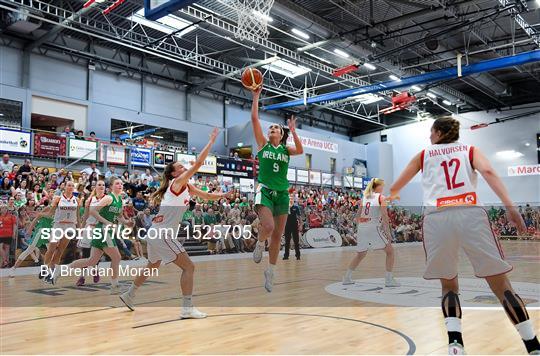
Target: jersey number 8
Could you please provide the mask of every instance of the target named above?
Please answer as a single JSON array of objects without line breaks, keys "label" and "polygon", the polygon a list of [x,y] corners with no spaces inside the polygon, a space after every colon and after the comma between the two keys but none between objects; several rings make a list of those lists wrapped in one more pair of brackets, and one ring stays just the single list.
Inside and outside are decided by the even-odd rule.
[{"label": "jersey number 8", "polygon": [[279,173],[279,167],[278,163],[274,163],[273,166],[273,172],[277,173],[278,171]]}]

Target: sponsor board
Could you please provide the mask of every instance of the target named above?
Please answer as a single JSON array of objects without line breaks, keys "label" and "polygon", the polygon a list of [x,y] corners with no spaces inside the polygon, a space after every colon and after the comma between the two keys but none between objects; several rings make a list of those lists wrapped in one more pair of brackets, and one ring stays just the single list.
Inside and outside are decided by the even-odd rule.
[{"label": "sponsor board", "polygon": [[336,230],[329,228],[315,228],[307,231],[304,235],[304,239],[308,245],[315,248],[332,247],[338,247],[342,245],[342,239],[340,235]]},{"label": "sponsor board", "polygon": [[[441,299],[441,289],[439,280],[427,280],[415,277],[396,278],[401,283],[401,287],[384,288],[384,278],[362,279],[358,280],[352,285],[344,285],[340,282],[327,285],[324,289],[330,294],[345,298],[359,301],[406,307],[440,307]],[[484,279],[459,278],[460,290],[460,302],[463,307],[498,307],[502,308],[497,298],[492,292]],[[540,285],[535,283],[517,282],[512,281],[512,286],[529,307],[540,307]]]},{"label": "sponsor board", "polygon": [[[106,152],[107,164],[120,164],[124,165],[127,163],[126,159],[127,159],[125,147],[120,145],[116,145],[108,144],[107,147]],[[105,145],[101,143],[100,148],[100,161],[104,163],[105,157]]]},{"label": "sponsor board", "polygon": [[343,186],[348,188],[352,188],[353,186],[353,176],[351,176],[345,175],[347,176],[343,176]]},{"label": "sponsor board", "polygon": [[67,154],[69,158],[74,159],[80,159],[92,161],[97,161],[98,155],[98,142],[94,141],[88,141],[79,139],[69,138],[68,143],[68,150]]},{"label": "sponsor board", "polygon": [[509,166],[508,169],[508,176],[519,176],[536,175],[540,175],[540,164],[536,164],[538,165],[529,165]]},{"label": "sponsor board", "polygon": [[310,184],[314,184],[321,185],[321,172],[313,171],[309,171],[309,176]]},{"label": "sponsor board", "polygon": [[217,174],[219,175],[236,177],[253,179],[253,163],[248,160],[229,158],[217,158]]},{"label": "sponsor board", "polygon": [[176,161],[177,161],[182,164],[185,168],[190,168],[192,164],[192,162],[195,162],[196,158],[196,156],[195,155],[179,153],[176,153]]},{"label": "sponsor board", "polygon": [[66,156],[66,138],[55,134],[49,133],[38,133],[34,135],[34,154],[38,156],[53,157]]},{"label": "sponsor board", "polygon": [[134,166],[150,166],[152,163],[152,151],[153,150],[144,148],[130,147],[130,156],[131,164]]},{"label": "sponsor board", "polygon": [[25,154],[31,154],[31,133],[17,130],[0,129],[0,151],[5,152],[9,152]]},{"label": "sponsor board", "polygon": [[290,182],[295,182],[296,180],[296,170],[293,168],[288,168],[287,175],[287,180]]},{"label": "sponsor board", "polygon": [[325,185],[331,186],[332,185],[333,175],[328,173],[322,173],[322,184]]},{"label": "sponsor board", "polygon": [[211,155],[207,156],[202,166],[199,168],[198,173],[214,174],[215,175],[217,171],[217,158],[214,156],[209,156]]},{"label": "sponsor board", "polygon": [[240,191],[242,192],[251,193],[255,191],[255,187],[254,180],[252,179],[240,178]]},{"label": "sponsor board", "polygon": [[[338,153],[338,144],[330,141],[315,139],[302,136],[299,136],[300,139],[304,148],[308,148],[313,149],[325,151],[327,152]],[[289,136],[287,142],[288,145],[294,146],[294,141],[292,136]]]},{"label": "sponsor board", "polygon": [[165,151],[154,151],[154,166],[157,167],[163,168],[164,167],[168,164],[174,162],[175,155],[173,152]]},{"label": "sponsor board", "polygon": [[310,182],[309,181],[309,172],[305,170],[301,170],[300,169],[296,170],[296,178],[297,182],[306,183]]},{"label": "sponsor board", "polygon": [[364,187],[363,182],[364,182],[362,177],[353,177],[353,186],[354,188],[363,189]]}]

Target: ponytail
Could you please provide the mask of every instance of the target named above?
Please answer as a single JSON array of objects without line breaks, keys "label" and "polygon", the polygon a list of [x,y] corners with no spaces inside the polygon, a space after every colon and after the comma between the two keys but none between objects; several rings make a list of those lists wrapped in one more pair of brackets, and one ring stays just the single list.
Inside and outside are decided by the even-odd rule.
[{"label": "ponytail", "polygon": [[285,126],[280,125],[281,129],[283,133],[283,137],[281,139],[280,143],[284,146],[288,145],[287,144],[287,142],[289,135],[289,129],[284,127]]},{"label": "ponytail", "polygon": [[433,124],[433,129],[437,131],[441,132],[441,139],[435,144],[443,144],[452,143],[458,141],[459,139],[460,122],[452,117],[450,116],[442,116],[435,120]]},{"label": "ponytail", "polygon": [[172,174],[174,171],[174,166],[175,162],[171,162],[165,167],[163,175],[160,184],[159,188],[152,194],[151,198],[151,202],[155,207],[160,205],[164,195],[169,187],[170,182],[173,178]]},{"label": "ponytail", "polygon": [[372,196],[376,188],[381,185],[384,184],[384,180],[382,179],[376,178],[372,178],[364,191],[364,197],[368,198]]}]

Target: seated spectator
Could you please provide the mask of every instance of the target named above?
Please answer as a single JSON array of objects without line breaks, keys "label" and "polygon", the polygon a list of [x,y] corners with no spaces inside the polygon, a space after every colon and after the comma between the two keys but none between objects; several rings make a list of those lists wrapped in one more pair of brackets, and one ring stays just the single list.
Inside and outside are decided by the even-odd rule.
[{"label": "seated spectator", "polygon": [[10,159],[9,153],[8,155],[7,153],[3,155],[2,160],[0,163],[0,173],[2,174],[5,172],[12,172],[13,168],[15,164]]},{"label": "seated spectator", "polygon": [[147,207],[147,203],[143,196],[143,195],[142,191],[137,191],[135,199],[134,197],[132,201],[133,203],[133,207],[139,212],[145,210]]}]

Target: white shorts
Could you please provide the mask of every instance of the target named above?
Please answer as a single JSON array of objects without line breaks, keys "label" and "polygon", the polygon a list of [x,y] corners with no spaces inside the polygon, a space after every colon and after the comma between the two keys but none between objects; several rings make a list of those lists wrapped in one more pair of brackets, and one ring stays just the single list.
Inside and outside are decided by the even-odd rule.
[{"label": "white shorts", "polygon": [[91,248],[92,234],[93,236],[93,230],[95,227],[94,223],[89,225],[86,226],[90,228],[91,229],[86,229],[83,231],[82,238],[77,240],[77,247],[80,248]]},{"label": "white shorts", "polygon": [[362,252],[372,250],[384,249],[390,241],[383,229],[379,224],[359,224],[357,230],[357,244],[356,248],[357,252]]},{"label": "white shorts", "polygon": [[187,252],[176,236],[164,236],[162,237],[154,238],[154,239],[146,237],[148,260],[152,263],[156,263],[154,262],[161,261],[165,264],[172,262],[176,260],[178,254]]},{"label": "white shorts", "polygon": [[423,221],[423,240],[426,257],[426,270],[424,274],[424,279],[454,279],[458,274],[459,251],[462,247],[473,267],[476,276],[482,278],[506,273],[512,270],[512,266],[504,260],[504,256],[498,240],[492,231],[487,213],[482,207],[460,207],[458,208],[451,208],[425,215]]}]

